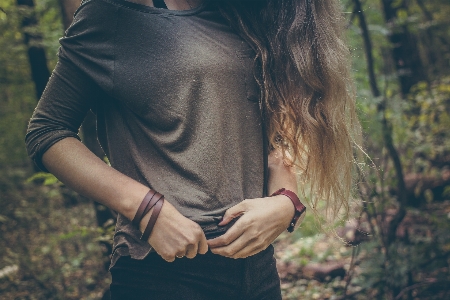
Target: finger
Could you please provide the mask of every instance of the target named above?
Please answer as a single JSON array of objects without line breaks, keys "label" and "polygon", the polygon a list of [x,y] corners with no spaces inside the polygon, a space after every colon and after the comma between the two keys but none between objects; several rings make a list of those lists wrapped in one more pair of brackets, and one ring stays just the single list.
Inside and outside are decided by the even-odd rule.
[{"label": "finger", "polygon": [[216,238],[209,240],[208,239],[208,244],[211,249],[213,248],[222,247],[226,246],[230,244],[240,237],[245,231],[246,227],[245,229],[244,222],[240,218],[234,225],[230,227],[228,231],[224,234]]},{"label": "finger", "polygon": [[198,253],[201,254],[206,254],[208,250],[208,244],[205,235],[203,234],[201,239],[200,240],[198,244]]},{"label": "finger", "polygon": [[247,207],[245,200],[228,209],[225,213],[222,220],[221,221],[218,225],[221,226],[223,226],[227,224],[232,220],[237,217],[240,216],[246,211]]},{"label": "finger", "polygon": [[268,246],[257,244],[253,245],[250,245],[244,248],[237,252],[233,255],[233,258],[244,258],[255,255],[256,254],[266,249]]},{"label": "finger", "polygon": [[173,262],[175,259],[175,257],[165,252],[159,252],[158,250],[154,249],[159,256],[163,259],[168,262]]},{"label": "finger", "polygon": [[181,258],[185,257],[187,252],[186,251],[184,252],[180,252],[182,251],[178,252],[175,256],[175,258]]},{"label": "finger", "polygon": [[185,255],[186,257],[191,259],[195,257],[196,256],[198,251],[198,244],[190,244],[189,246],[188,244]]},{"label": "finger", "polygon": [[170,262],[171,262],[175,261],[175,257],[169,256],[161,256],[165,261]]},{"label": "finger", "polygon": [[254,245],[254,237],[250,237],[246,236],[249,234],[244,234],[227,246],[215,248],[211,248],[211,251],[215,254],[217,254],[223,256],[232,258],[236,258],[234,254],[238,253],[248,247],[252,249],[256,248],[259,245]]}]

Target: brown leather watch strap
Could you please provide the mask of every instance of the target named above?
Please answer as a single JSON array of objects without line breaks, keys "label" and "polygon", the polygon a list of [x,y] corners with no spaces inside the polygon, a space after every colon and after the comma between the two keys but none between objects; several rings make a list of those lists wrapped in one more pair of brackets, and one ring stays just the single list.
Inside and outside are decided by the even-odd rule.
[{"label": "brown leather watch strap", "polygon": [[283,195],[284,195],[288,197],[294,205],[295,209],[295,213],[293,218],[290,223],[289,227],[287,229],[288,232],[293,232],[296,224],[301,215],[305,212],[306,208],[301,202],[296,194],[296,193],[293,192],[284,188],[278,190],[270,196]]},{"label": "brown leather watch strap", "polygon": [[146,241],[147,241],[156,222],[163,205],[164,201],[164,197],[161,197],[156,203],[152,212],[152,214],[146,227],[145,230],[140,239]]},{"label": "brown leather watch strap", "polygon": [[149,203],[156,193],[157,192],[153,190],[149,190],[149,191],[145,196],[142,201],[132,221],[132,224],[137,227],[139,227],[139,224],[142,219],[145,215],[146,214],[145,211],[148,206]]}]

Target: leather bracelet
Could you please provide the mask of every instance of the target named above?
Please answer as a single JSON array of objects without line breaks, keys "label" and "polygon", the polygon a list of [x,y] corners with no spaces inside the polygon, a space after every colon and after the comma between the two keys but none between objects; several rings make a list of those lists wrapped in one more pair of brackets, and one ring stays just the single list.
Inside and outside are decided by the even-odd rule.
[{"label": "leather bracelet", "polygon": [[157,192],[152,198],[152,199],[148,204],[144,211],[142,218],[153,208],[160,199],[164,197],[163,195]]},{"label": "leather bracelet", "polygon": [[139,224],[144,216],[145,216],[145,211],[149,203],[156,193],[157,192],[153,190],[149,190],[149,191],[145,196],[142,201],[132,221],[132,224],[137,227],[139,227]]},{"label": "leather bracelet", "polygon": [[295,209],[295,213],[293,218],[290,223],[289,227],[287,229],[288,232],[293,232],[296,224],[297,224],[298,220],[302,214],[306,211],[306,207],[302,204],[297,195],[293,192],[284,188],[281,188],[272,194],[271,196],[283,195],[288,197],[294,205]]},{"label": "leather bracelet", "polygon": [[163,197],[159,198],[155,205],[148,223],[143,234],[142,235],[140,239],[144,241],[147,241],[155,224],[163,205],[164,201],[164,197],[162,196]]}]

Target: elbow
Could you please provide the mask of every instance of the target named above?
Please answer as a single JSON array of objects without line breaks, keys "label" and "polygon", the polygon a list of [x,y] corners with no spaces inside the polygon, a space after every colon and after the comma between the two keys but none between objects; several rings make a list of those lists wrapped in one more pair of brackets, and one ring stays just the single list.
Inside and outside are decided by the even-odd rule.
[{"label": "elbow", "polygon": [[29,156],[38,167],[41,171],[48,172],[42,162],[42,157],[45,152],[52,146],[63,139],[69,137],[73,137],[79,139],[78,132],[72,130],[55,124],[49,124],[44,122],[40,122],[32,119],[29,124],[25,140],[26,149]]}]

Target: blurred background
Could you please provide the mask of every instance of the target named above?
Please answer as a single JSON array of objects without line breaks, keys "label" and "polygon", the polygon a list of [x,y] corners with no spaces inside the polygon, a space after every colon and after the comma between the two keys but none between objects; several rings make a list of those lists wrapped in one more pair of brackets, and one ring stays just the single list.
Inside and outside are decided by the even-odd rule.
[{"label": "blurred background", "polygon": [[[311,215],[307,216],[300,229],[292,234],[283,234],[275,243],[284,299],[450,299],[450,0],[341,0],[347,27],[347,37],[353,61],[353,72],[357,90],[358,111],[364,132],[364,147],[368,157],[361,169],[362,176],[355,189],[357,202],[350,222],[337,224],[336,231],[339,237],[325,235],[318,230]],[[0,0],[0,299],[108,299],[109,275],[107,271],[114,223],[114,217],[108,209],[76,194],[62,185],[51,175],[38,172],[25,154],[24,139],[27,123],[55,64],[59,38],[71,23],[73,13],[79,5],[80,0]],[[99,157],[104,155],[96,144],[94,118],[88,115],[81,132],[84,141]]]}]

